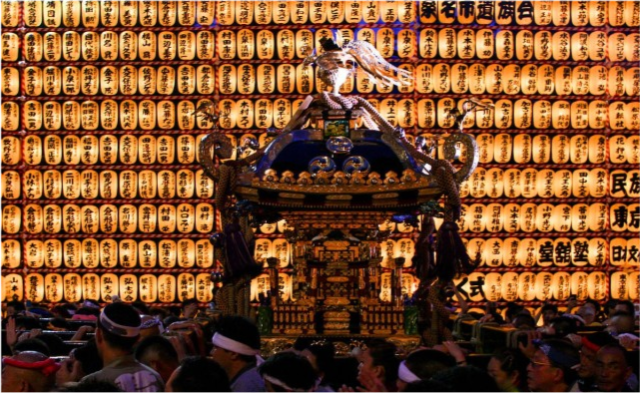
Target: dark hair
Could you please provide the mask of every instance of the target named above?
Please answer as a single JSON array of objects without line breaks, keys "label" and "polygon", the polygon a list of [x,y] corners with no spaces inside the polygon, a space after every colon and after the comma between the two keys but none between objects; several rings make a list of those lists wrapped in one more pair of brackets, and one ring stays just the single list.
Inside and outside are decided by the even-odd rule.
[{"label": "dark hair", "polygon": [[175,349],[169,340],[162,336],[150,336],[143,339],[137,346],[135,350],[135,358],[142,363],[146,363],[145,358],[148,354],[155,353],[161,359],[172,360],[178,363],[178,355]]},{"label": "dark hair", "polygon": [[71,318],[71,314],[69,312],[67,307],[62,305],[55,305],[51,310],[54,315],[59,315],[59,317],[63,319],[67,318]]},{"label": "dark hair", "polygon": [[96,372],[102,369],[103,365],[102,358],[99,356],[97,346],[93,338],[83,345],[75,349],[74,354],[75,359],[80,362],[83,370],[86,375]]},{"label": "dark hair", "polygon": [[403,392],[452,392],[451,387],[447,385],[442,382],[430,379],[431,380],[421,380],[408,384],[407,385]]},{"label": "dark hair", "polygon": [[97,308],[89,307],[81,307],[74,313],[77,315],[92,315],[98,317],[99,317],[101,311]]},{"label": "dark hair", "polygon": [[601,331],[582,336],[583,338],[600,348],[606,345],[611,343],[615,343],[617,341],[607,332]]},{"label": "dark hair", "polygon": [[632,316],[636,315],[635,314],[635,308],[634,304],[630,301],[626,300],[619,300],[616,306],[623,305],[627,308],[627,313]]},{"label": "dark hair", "polygon": [[36,337],[47,345],[50,351],[50,356],[64,356],[68,354],[68,349],[65,344],[61,337],[57,335],[49,333],[40,334],[40,335]]},{"label": "dark hair", "polygon": [[145,302],[138,300],[130,304],[141,314],[148,314],[149,312],[149,308]]},{"label": "dark hair", "polygon": [[13,307],[16,312],[21,312],[26,310],[25,304],[23,302],[17,301],[13,300],[15,301],[11,301],[7,302],[7,306],[5,307]]},{"label": "dark hair", "polygon": [[194,298],[187,298],[189,299],[185,299],[182,303],[182,308],[184,308],[192,304],[198,304],[197,300]]},{"label": "dark hair", "polygon": [[580,326],[581,328],[583,324],[578,320],[573,318],[563,316],[552,319],[551,324],[554,327],[555,333],[554,337],[562,338],[569,334],[576,334]]},{"label": "dark hair", "polygon": [[305,349],[312,353],[316,359],[316,363],[318,370],[324,374],[323,381],[331,380],[332,375],[335,353],[335,349],[332,342],[327,341],[322,343],[312,343],[307,347]]},{"label": "dark hair", "polygon": [[[625,363],[626,366],[630,365],[629,364],[629,352],[621,345],[617,342],[615,341],[602,346],[598,352],[605,350],[614,351],[618,351],[623,356]],[[636,351],[634,356],[637,356],[637,351]]]},{"label": "dark hair", "polygon": [[397,348],[394,344],[383,339],[372,339],[367,344],[369,353],[373,360],[373,366],[381,366],[385,369],[384,379],[385,385],[391,385],[396,383],[399,362],[395,355]]},{"label": "dark hair", "polygon": [[491,357],[494,358],[500,363],[500,369],[510,376],[517,372],[519,377],[519,385],[518,387],[519,391],[526,391],[527,387],[527,367],[530,361],[518,350],[502,348],[495,351]]},{"label": "dark hair", "polygon": [[551,311],[556,314],[558,313],[558,309],[557,305],[551,304],[544,304],[541,309],[542,314],[543,313],[546,311]]},{"label": "dark hair", "polygon": [[594,306],[596,315],[600,312],[601,308],[601,307],[600,303],[595,300],[591,299],[587,299],[585,302],[585,304],[590,304]]},{"label": "dark hair", "polygon": [[317,375],[307,358],[292,352],[280,352],[266,360],[259,368],[259,373],[263,376],[268,375],[283,382],[290,388],[298,390],[308,391],[315,387]]},{"label": "dark hair", "polygon": [[[118,324],[131,327],[139,327],[141,323],[140,317],[133,307],[127,304],[120,302],[116,302],[106,306],[103,311],[110,320]],[[124,337],[107,331],[99,320],[96,326],[101,332],[107,344],[112,347],[129,352],[133,352],[133,348],[139,336],[131,337]]]},{"label": "dark hair", "polygon": [[[217,332],[222,335],[228,338],[239,342],[257,350],[260,350],[260,334],[258,329],[254,323],[248,319],[241,316],[233,315],[221,318],[219,322]],[[249,362],[255,361],[255,356],[240,355],[240,359]]]},{"label": "dark hair", "polygon": [[158,307],[150,307],[148,311],[148,315],[157,316],[159,316],[161,320],[167,317],[168,314],[166,310],[162,308]]},{"label": "dark hair", "polygon": [[50,322],[51,326],[67,330],[71,330],[69,323],[62,317],[53,317]]},{"label": "dark hair", "polygon": [[405,366],[418,377],[424,380],[430,379],[432,377],[437,373],[443,370],[456,366],[456,361],[452,356],[437,350],[427,349],[412,352],[406,359]]},{"label": "dark hair", "polygon": [[614,308],[617,306],[618,302],[618,300],[614,299],[609,299],[605,304],[605,308],[604,312],[609,313],[609,309]]},{"label": "dark hair", "polygon": [[506,310],[505,315],[509,322],[513,321],[514,316],[520,312],[524,309],[524,307],[515,303],[511,302],[508,302]]},{"label": "dark hair", "polygon": [[14,345],[13,350],[13,354],[16,354],[20,352],[29,351],[35,351],[43,354],[47,356],[51,356],[51,352],[49,346],[43,341],[38,338],[30,338],[18,342]]},{"label": "dark hair", "polygon": [[436,374],[432,379],[443,383],[450,387],[453,392],[494,392],[498,391],[498,387],[492,377],[485,371],[473,366],[465,366],[463,367],[456,367],[447,369]]},{"label": "dark hair", "polygon": [[518,329],[520,329],[526,326],[528,326],[533,329],[537,326],[535,320],[531,315],[527,314],[517,314],[514,318],[512,322],[513,326]]},{"label": "dark hair", "polygon": [[15,325],[17,330],[25,330],[40,329],[41,325],[38,319],[33,317],[22,316],[18,316],[15,320],[16,324]]},{"label": "dark hair", "polygon": [[185,358],[172,381],[171,387],[173,391],[184,392],[231,392],[228,376],[218,363],[211,359],[204,357],[196,357],[195,356]]}]

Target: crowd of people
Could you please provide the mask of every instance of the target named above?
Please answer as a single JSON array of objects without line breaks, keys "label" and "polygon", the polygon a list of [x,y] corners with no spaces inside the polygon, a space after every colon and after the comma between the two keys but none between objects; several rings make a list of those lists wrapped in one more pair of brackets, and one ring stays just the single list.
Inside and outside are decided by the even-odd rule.
[{"label": "crowd of people", "polygon": [[[598,302],[588,301],[580,306],[572,299],[562,314],[555,305],[545,304],[533,315],[525,308],[511,303],[501,312],[492,304],[488,304],[484,314],[470,312],[465,304],[461,304],[461,317],[477,319],[481,322],[507,326],[527,332],[517,348],[499,348],[481,365],[462,342],[446,341],[431,347],[422,346],[404,354],[390,340],[371,337],[364,345],[356,346],[348,357],[338,357],[330,338],[309,341],[299,340],[293,346],[266,358],[261,357],[261,339],[258,328],[251,320],[238,316],[213,317],[200,310],[195,300],[185,301],[180,309],[149,308],[143,303],[128,304],[118,301],[102,306],[90,301],[79,304],[60,304],[50,308],[11,301],[3,306],[3,347],[2,391],[43,391],[220,392],[305,391],[328,392],[374,391],[378,392],[481,391],[606,391],[638,391],[638,339],[634,304],[626,301],[611,301],[602,306]],[[590,334],[577,334],[592,326]]]}]

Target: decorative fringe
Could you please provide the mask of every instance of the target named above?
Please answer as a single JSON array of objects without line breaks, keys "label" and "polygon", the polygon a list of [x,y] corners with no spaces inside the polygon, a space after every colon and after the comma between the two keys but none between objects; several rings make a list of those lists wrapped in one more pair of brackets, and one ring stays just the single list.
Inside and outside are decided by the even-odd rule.
[{"label": "decorative fringe", "polygon": [[437,252],[435,274],[438,278],[444,282],[448,282],[462,274],[468,274],[473,271],[475,265],[470,259],[458,231],[458,227],[455,222],[445,221],[441,226],[438,232],[437,239]]}]

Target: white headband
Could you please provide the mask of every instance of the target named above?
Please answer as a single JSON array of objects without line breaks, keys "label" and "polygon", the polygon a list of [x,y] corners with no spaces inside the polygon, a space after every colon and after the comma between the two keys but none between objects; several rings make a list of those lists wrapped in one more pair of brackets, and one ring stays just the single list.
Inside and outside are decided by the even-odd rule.
[{"label": "white headband", "polygon": [[124,337],[135,337],[139,336],[140,331],[140,327],[135,327],[122,325],[112,321],[108,318],[103,310],[100,315],[100,325],[107,331],[116,335]]},{"label": "white headband", "polygon": [[231,351],[239,354],[246,355],[250,356],[259,355],[260,351],[249,346],[245,344],[229,338],[222,335],[216,332],[212,338],[212,343],[217,347]]},{"label": "white headband", "polygon": [[402,361],[399,366],[398,371],[398,378],[406,383],[411,383],[416,382],[421,380],[421,379],[408,369],[408,368],[405,363],[407,362],[403,361]]},{"label": "white headband", "polygon": [[265,381],[269,381],[270,382],[274,385],[279,386],[283,388],[292,392],[296,392],[307,393],[315,389],[317,387],[315,386],[310,389],[294,388],[293,388],[285,383],[278,379],[265,374],[263,374],[262,377]]}]

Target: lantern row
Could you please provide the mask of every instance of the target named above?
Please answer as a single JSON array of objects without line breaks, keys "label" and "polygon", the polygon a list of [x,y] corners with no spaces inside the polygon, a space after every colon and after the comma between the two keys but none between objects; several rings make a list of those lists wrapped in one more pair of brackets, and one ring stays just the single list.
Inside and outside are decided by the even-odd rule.
[{"label": "lantern row", "polygon": [[614,272],[609,276],[606,272],[558,272],[554,273],[548,272],[533,273],[531,272],[486,273],[475,272],[462,279],[454,281],[461,295],[470,301],[476,302],[485,301],[540,301],[553,300],[562,301],[567,300],[569,296],[576,295],[578,300],[584,300],[588,298],[600,301],[606,298],[639,300],[639,293],[638,272]]},{"label": "lantern row", "polygon": [[1,38],[5,49],[2,54],[2,61],[13,62],[20,60],[20,46],[24,48],[22,56],[27,62],[84,61],[172,61],[211,60],[217,58],[223,60],[289,60],[306,58],[315,46],[317,54],[324,52],[319,41],[324,38],[335,38],[340,46],[354,40],[368,41],[386,58],[415,59],[454,59],[568,61],[638,61],[640,38],[638,33],[609,33],[605,31],[577,32],[539,30],[535,33],[529,30],[520,30],[516,33],[510,30],[474,29],[421,29],[418,33],[413,29],[396,30],[386,27],[376,29],[362,28],[355,32],[350,29],[319,29],[314,33],[308,29],[298,30],[281,29],[274,33],[269,30],[254,31],[247,29],[237,31],[223,30],[215,33],[205,30],[194,32],[188,30],[155,32],[151,31],[121,31],[85,32],[81,34],[75,31],[38,33],[30,31],[24,35],[22,43],[17,33],[4,33]]},{"label": "lantern row", "polygon": [[95,171],[91,170],[78,171],[73,169],[64,171],[50,170],[42,172],[38,170],[27,170],[22,176],[22,182],[17,171],[3,171],[2,176],[2,197],[9,200],[15,200],[23,197],[30,200],[43,198],[47,200],[54,199],[64,199],[69,200],[80,199],[131,199],[140,198],[144,200],[159,198],[164,200],[176,198],[183,199],[196,198],[205,199],[213,197],[213,181],[200,170],[194,172],[188,169],[174,170],[164,169],[159,171],[147,170],[138,171],[130,170],[124,170],[117,172],[110,170]]},{"label": "lantern row", "polygon": [[23,267],[31,269],[52,269],[63,268],[74,269],[81,268],[92,269],[99,268],[114,269],[118,268],[129,269],[154,269],[193,268],[208,269],[215,268],[214,249],[209,239],[181,239],[176,241],[171,239],[153,240],[144,240],[122,239],[118,241],[108,238],[99,240],[92,238],[79,239],[69,239],[62,242],[58,239],[36,240],[29,240],[23,243],[15,239],[7,239],[2,241],[2,268],[14,269]]},{"label": "lantern row", "polygon": [[568,204],[531,203],[485,204],[475,203],[462,205],[462,214],[458,223],[462,232],[487,232],[496,233],[504,231],[508,233],[523,232],[527,233],[538,232],[600,232],[610,230],[617,232],[640,232],[640,204],[628,204],[616,203],[612,204],[598,203],[588,204],[584,203]]},{"label": "lantern row", "polygon": [[[312,2],[301,0],[276,3],[269,1],[232,1],[226,0],[214,2],[204,1],[110,1],[73,0],[69,1],[48,1],[43,4],[38,1],[25,1],[23,11],[25,25],[29,27],[103,27],[165,26],[210,26],[216,21],[221,25],[321,24],[360,23],[413,23],[419,21],[424,24],[440,23],[445,24],[511,25],[602,26],[608,23],[612,26],[625,26],[634,27],[640,25],[640,8],[635,4],[623,1],[525,1],[518,3],[483,1],[437,1],[433,0],[415,1],[322,1]],[[2,1],[2,23],[2,27],[18,27],[20,20],[20,3],[11,1]]]},{"label": "lantern row", "polygon": [[20,274],[9,274],[2,277],[2,301],[9,300],[29,300],[33,302],[41,302],[45,300],[52,303],[64,301],[69,302],[78,302],[82,300],[93,300],[107,302],[111,302],[116,294],[122,300],[128,302],[139,300],[149,303],[159,302],[164,303],[181,302],[186,299],[194,298],[201,302],[210,302],[212,298],[212,291],[213,285],[209,273],[203,273],[196,275],[189,273],[182,273],[177,276],[166,274],[159,275],[147,274],[142,275],[126,274],[118,275],[110,273],[100,275],[93,273],[81,275],[76,273],[43,275],[37,273],[27,274],[24,280]]},{"label": "lantern row", "polygon": [[57,234],[61,233],[72,234],[94,234],[98,233],[111,234],[118,232],[123,234],[150,233],[170,234],[209,233],[213,231],[214,211],[212,204],[208,203],[193,204],[183,203],[177,205],[169,204],[157,205],[146,203],[138,206],[130,204],[122,204],[118,206],[112,204],[90,205],[79,206],[75,204],[66,204],[62,206],[55,204],[40,205],[36,204],[28,204],[22,207],[17,205],[5,204],[2,208],[2,231],[6,234],[15,234],[22,231],[28,234]]},{"label": "lantern row", "polygon": [[[99,68],[91,65],[81,67],[29,66],[24,69],[21,81],[19,69],[14,67],[2,67],[2,93],[7,96],[19,96],[21,82],[26,96],[93,95],[113,96],[118,94],[127,96],[211,94],[215,91],[215,79],[219,82],[220,94],[308,94],[326,90],[324,83],[315,76],[312,68],[303,64],[258,65],[246,64],[236,65],[224,63],[218,67],[216,77],[213,65],[139,66],[126,65],[119,67],[108,65]],[[640,89],[640,68],[596,65],[562,66],[527,64],[529,65],[505,64],[423,63],[419,65],[403,64],[398,66],[414,76],[416,92],[422,94],[468,94],[585,95],[638,96]],[[340,93],[374,93],[373,80],[362,71],[358,71],[348,77]],[[395,89],[390,85],[379,84],[374,90],[379,93],[391,93]],[[414,83],[398,88],[398,93],[414,93]]]},{"label": "lantern row", "polygon": [[[98,163],[107,165],[120,164],[127,165],[140,164],[151,165],[155,164],[170,165],[176,163],[186,165],[198,163],[198,155],[197,146],[204,135],[144,135],[136,136],[127,134],[118,136],[110,134],[104,134],[99,137],[92,135],[67,135],[62,137],[50,134],[42,138],[36,135],[27,135],[22,141],[15,136],[6,136],[2,138],[2,163],[6,165],[19,165],[22,151],[22,158],[27,165],[93,165]],[[231,143],[237,145],[238,141],[234,136],[228,135]],[[256,137],[250,136],[238,138],[242,141]],[[266,140],[266,135],[260,139]]]}]

